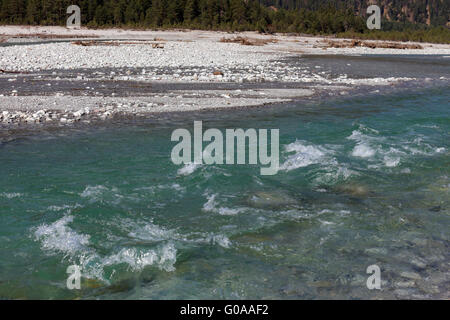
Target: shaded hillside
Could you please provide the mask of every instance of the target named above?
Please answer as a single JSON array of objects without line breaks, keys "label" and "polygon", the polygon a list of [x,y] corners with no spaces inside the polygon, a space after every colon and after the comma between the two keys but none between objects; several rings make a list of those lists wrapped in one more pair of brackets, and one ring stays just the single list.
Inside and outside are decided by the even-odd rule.
[{"label": "shaded hillside", "polygon": [[302,8],[312,10],[318,10],[323,6],[332,5],[340,9],[346,9],[350,8],[360,15],[365,15],[365,9],[371,4],[376,4],[380,6],[384,18],[389,21],[402,22],[420,23],[429,25],[440,26],[448,24],[450,20],[450,0],[357,0],[261,0],[260,3],[269,6],[274,6],[278,8],[292,9],[297,10]]}]

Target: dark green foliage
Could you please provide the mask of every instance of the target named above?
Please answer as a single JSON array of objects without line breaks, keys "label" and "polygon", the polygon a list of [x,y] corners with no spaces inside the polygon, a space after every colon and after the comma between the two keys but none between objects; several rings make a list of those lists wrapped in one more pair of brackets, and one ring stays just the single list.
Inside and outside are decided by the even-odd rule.
[{"label": "dark green foliage", "polygon": [[290,10],[297,10],[302,9],[313,10],[317,10],[326,5],[331,5],[338,9],[350,9],[360,15],[365,16],[365,10],[369,4],[378,4],[382,10],[383,16],[391,21],[400,22],[410,21],[415,23],[426,24],[428,23],[432,26],[444,26],[450,19],[450,1],[446,0],[379,0],[375,1],[361,0],[260,0],[259,3],[268,6],[273,6]]},{"label": "dark green foliage", "polygon": [[[443,26],[448,22],[449,8],[448,1],[436,0],[421,0],[409,1],[407,18],[401,10],[406,0],[380,0],[383,12],[383,31],[370,31],[366,28],[365,15],[366,2],[357,0],[334,0],[330,1],[320,0],[315,1],[311,0],[0,0],[0,24],[64,25],[67,18],[66,10],[69,5],[75,4],[81,7],[82,25],[92,27],[108,27],[112,26],[140,28],[188,28],[233,31],[257,31],[265,33],[281,32],[311,34],[336,34],[356,37],[367,38],[449,42],[449,29]],[[434,28],[423,23],[412,23],[410,17],[415,17],[418,21],[441,26],[441,28]],[[386,20],[387,15],[396,19]]]}]

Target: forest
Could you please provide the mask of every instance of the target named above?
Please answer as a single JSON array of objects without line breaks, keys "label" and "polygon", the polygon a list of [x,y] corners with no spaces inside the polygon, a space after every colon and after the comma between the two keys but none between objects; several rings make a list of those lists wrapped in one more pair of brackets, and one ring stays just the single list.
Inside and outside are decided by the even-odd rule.
[{"label": "forest", "polygon": [[441,0],[432,0],[434,7],[426,4],[427,16],[426,21],[414,21],[406,10],[404,15],[395,16],[391,2],[397,5],[403,1],[383,1],[388,7],[383,7],[382,31],[367,30],[366,23],[365,5],[361,1],[353,0],[319,1],[305,0],[133,0],[0,0],[0,24],[51,25],[64,25],[68,16],[65,9],[74,3],[81,8],[82,25],[93,28],[106,27],[146,28],[159,29],[193,29],[233,31],[257,31],[263,33],[285,33],[327,35],[409,41],[407,40],[450,43],[450,30],[445,24],[448,20],[448,3],[444,1],[441,7],[437,8],[438,15],[432,15]]},{"label": "forest", "polygon": [[274,6],[286,9],[298,9],[305,8],[311,10],[318,10],[325,5],[331,5],[339,9],[351,9],[359,15],[363,14],[365,9],[370,4],[376,4],[380,6],[384,18],[389,21],[402,22],[408,22],[426,24],[433,26],[442,26],[447,24],[450,20],[450,1],[446,0],[373,0],[369,1],[365,0],[261,0],[260,3],[269,6]]}]

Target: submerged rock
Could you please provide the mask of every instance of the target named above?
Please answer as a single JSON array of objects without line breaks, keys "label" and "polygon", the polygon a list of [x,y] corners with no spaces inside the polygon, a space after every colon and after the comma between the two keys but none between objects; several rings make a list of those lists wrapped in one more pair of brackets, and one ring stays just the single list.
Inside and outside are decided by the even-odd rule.
[{"label": "submerged rock", "polygon": [[355,197],[365,197],[369,196],[371,192],[369,190],[366,186],[357,184],[345,184],[336,187],[335,190],[338,193],[346,194]]},{"label": "submerged rock", "polygon": [[400,276],[407,279],[417,280],[421,280],[422,278],[418,273],[412,272],[402,272],[401,274],[400,272]]},{"label": "submerged rock", "polygon": [[262,192],[257,192],[250,196],[247,201],[249,206],[257,208],[266,209],[273,209],[294,206],[299,203],[294,199],[288,195],[281,192],[272,192],[260,191]]},{"label": "submerged rock", "polygon": [[435,285],[434,285],[428,281],[424,280],[418,280],[420,281],[416,281],[417,285],[418,288],[423,292],[427,294],[436,294],[440,293],[439,287]]},{"label": "submerged rock", "polygon": [[434,212],[439,212],[443,209],[442,208],[441,206],[435,206],[431,208],[430,207],[429,211]]},{"label": "submerged rock", "polygon": [[96,279],[84,278],[83,279],[81,286],[83,288],[95,289],[102,288],[106,287],[105,283],[104,283],[101,281]]}]

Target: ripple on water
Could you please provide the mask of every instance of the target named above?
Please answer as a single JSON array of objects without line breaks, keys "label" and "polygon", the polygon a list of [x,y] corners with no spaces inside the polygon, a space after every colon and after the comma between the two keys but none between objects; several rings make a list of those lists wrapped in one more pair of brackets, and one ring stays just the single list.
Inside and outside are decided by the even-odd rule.
[{"label": "ripple on water", "polygon": [[10,199],[20,198],[24,196],[24,194],[20,193],[11,193],[3,192],[5,193],[0,193],[0,196],[5,198]]}]

